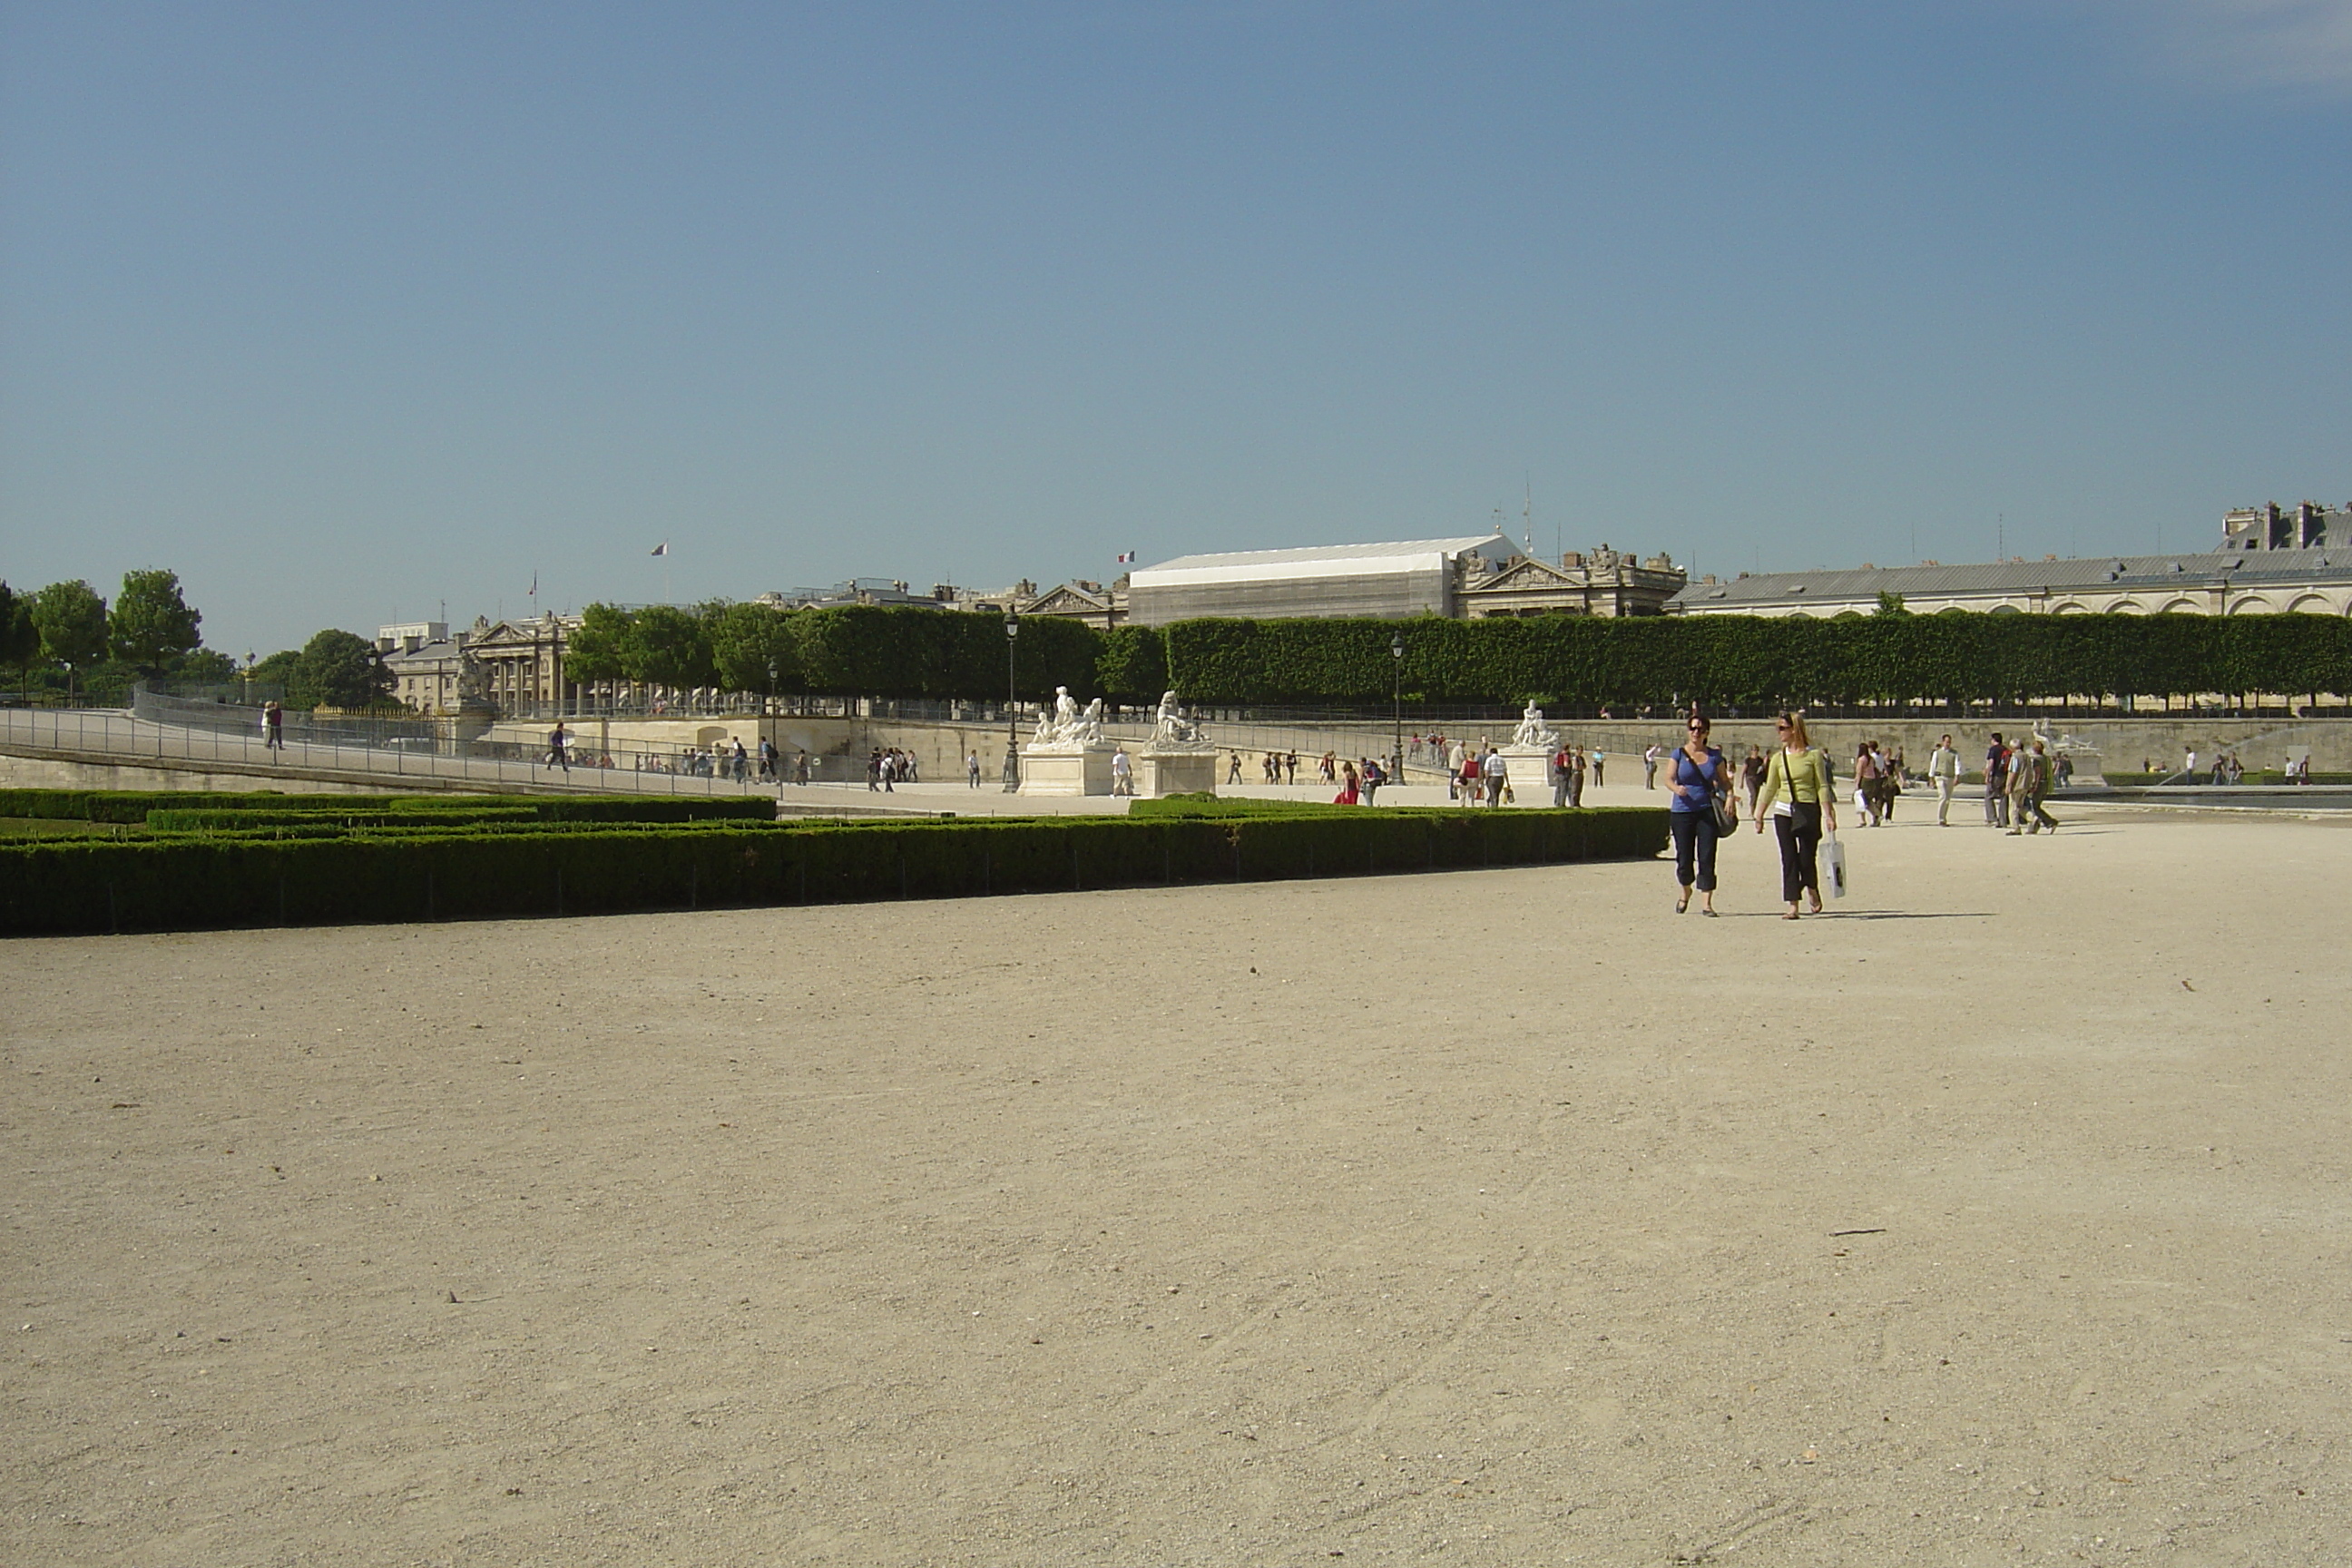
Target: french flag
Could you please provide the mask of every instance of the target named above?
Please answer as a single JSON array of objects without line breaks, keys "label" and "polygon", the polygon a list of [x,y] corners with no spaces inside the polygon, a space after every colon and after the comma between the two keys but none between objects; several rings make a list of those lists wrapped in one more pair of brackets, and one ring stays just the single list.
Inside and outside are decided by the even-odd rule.
[{"label": "french flag", "polygon": [[650,552],[651,556],[659,557],[667,556],[670,552],[670,544],[666,541],[653,549]]},{"label": "french flag", "polygon": [[1132,563],[1136,558],[1136,552],[1131,551],[1117,554],[1116,560],[1117,563],[1123,564]]}]

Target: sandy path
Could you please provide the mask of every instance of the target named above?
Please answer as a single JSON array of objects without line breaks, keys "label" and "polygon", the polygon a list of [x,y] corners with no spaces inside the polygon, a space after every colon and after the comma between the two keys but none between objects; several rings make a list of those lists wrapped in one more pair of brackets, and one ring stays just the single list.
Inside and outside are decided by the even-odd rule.
[{"label": "sandy path", "polygon": [[1856,836],[1853,910],[1795,926],[1774,920],[1769,847],[1746,837],[1726,855],[1727,920],[1675,919],[1663,866],[1620,866],[801,910],[0,944],[5,1387],[0,1387],[0,1559],[11,1563],[2340,1563],[2352,1535],[2352,1248],[2347,1248],[2346,832],[2300,822],[2086,821],[2048,840],[1910,824]]}]

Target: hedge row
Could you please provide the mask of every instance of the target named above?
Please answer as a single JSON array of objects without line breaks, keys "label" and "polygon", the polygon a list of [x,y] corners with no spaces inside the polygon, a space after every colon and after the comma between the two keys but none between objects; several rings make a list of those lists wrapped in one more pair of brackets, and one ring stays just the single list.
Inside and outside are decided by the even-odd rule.
[{"label": "hedge row", "polygon": [[764,796],[691,798],[628,795],[551,796],[293,795],[272,792],[142,792],[0,789],[0,816],[143,825],[155,810],[319,815],[427,814],[519,810],[548,821],[687,822],[703,820],[772,820],[774,802]]},{"label": "hedge row", "polygon": [[[1167,670],[1187,700],[1208,703],[1385,703],[1399,684],[1409,700],[1515,703],[1532,699],[1571,707],[1690,702],[1756,708],[1900,700],[2013,701],[2031,698],[2257,692],[2288,695],[2352,692],[2352,619],[2297,613],[2242,616],[1955,614],[1882,615],[1843,620],[1756,616],[1496,618],[1473,620],[1192,620],[1165,627]],[[1402,631],[1405,650],[1401,668],[1391,642]]]},{"label": "hedge row", "polygon": [[1256,816],[1056,819],[523,833],[467,832],[274,840],[217,836],[127,842],[66,840],[0,846],[0,933],[26,934],[566,914],[713,906],[766,906],[1213,881],[1232,881],[1654,857],[1666,843],[1666,812],[1653,807],[1595,810],[1457,813],[1366,810]]},{"label": "hedge row", "polygon": [[[1210,703],[1385,703],[1397,685],[1413,700],[1516,704],[1531,697],[1573,707],[1688,701],[1754,707],[1900,700],[2007,701],[2073,696],[2342,693],[2352,688],[2352,620],[2306,613],[2244,616],[1940,613],[1828,619],[1737,616],[1379,620],[1200,620],[1098,632],[1073,619],[1024,618],[1010,675],[1021,698],[1036,700],[1066,684],[1076,695],[1148,704],[1171,685],[1190,701]],[[772,663],[777,690],[898,698],[993,698],[1006,694],[1008,675],[1003,616],[907,607],[855,607],[783,612],[751,605],[715,606],[700,620],[675,609],[658,613],[684,651],[638,646],[660,629],[611,606],[593,605],[566,659],[570,677],[764,689]],[[1401,630],[1407,648],[1400,668],[1390,645]],[[729,658],[732,637],[752,651]]]}]

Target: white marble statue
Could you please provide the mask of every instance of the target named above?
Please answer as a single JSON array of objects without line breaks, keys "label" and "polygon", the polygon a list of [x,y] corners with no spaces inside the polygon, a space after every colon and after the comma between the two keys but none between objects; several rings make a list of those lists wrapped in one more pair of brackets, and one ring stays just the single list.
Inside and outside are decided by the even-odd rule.
[{"label": "white marble statue", "polygon": [[1540,749],[1548,752],[1557,748],[1559,735],[1546,725],[1544,711],[1532,698],[1528,703],[1510,743],[1513,748]]},{"label": "white marble statue", "polygon": [[1066,687],[1057,687],[1053,711],[1041,714],[1025,750],[1043,752],[1077,752],[1102,748],[1108,743],[1103,731],[1104,712],[1100,699],[1094,700],[1082,711]]},{"label": "white marble statue", "polygon": [[1183,716],[1178,704],[1177,693],[1171,689],[1164,692],[1159,705],[1153,743],[1155,749],[1194,748],[1209,744],[1206,735],[1200,725]]}]

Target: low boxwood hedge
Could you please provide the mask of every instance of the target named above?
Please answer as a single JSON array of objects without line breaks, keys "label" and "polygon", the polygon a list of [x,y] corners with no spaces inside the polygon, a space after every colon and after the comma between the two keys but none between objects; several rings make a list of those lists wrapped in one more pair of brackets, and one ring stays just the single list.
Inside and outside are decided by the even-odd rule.
[{"label": "low boxwood hedge", "polygon": [[158,810],[316,815],[457,813],[488,810],[523,812],[547,821],[686,822],[702,820],[773,820],[776,808],[772,795],[681,797],[663,795],[529,796],[488,795],[378,795],[256,792],[145,792],[0,788],[0,817],[44,818],[142,825]]},{"label": "low boxwood hedge", "polygon": [[1332,811],[791,826],[724,825],[509,831],[485,826],[279,838],[200,835],[134,841],[39,841],[0,846],[0,933],[24,934],[584,913],[718,905],[781,905],[1212,881],[1238,881],[1655,857],[1667,841],[1666,811],[1643,807],[1571,811]]}]

